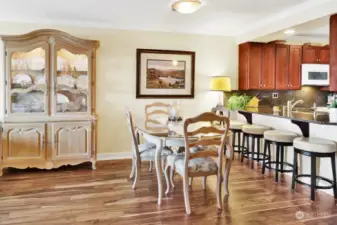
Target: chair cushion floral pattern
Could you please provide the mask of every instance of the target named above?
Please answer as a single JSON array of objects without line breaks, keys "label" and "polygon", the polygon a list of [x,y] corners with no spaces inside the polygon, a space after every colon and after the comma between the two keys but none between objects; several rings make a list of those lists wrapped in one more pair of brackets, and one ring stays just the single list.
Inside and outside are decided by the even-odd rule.
[{"label": "chair cushion floral pattern", "polygon": [[[217,164],[211,157],[208,157],[204,158],[198,158],[190,159],[188,162],[188,171],[191,172],[216,172],[218,168]],[[184,169],[185,165],[184,164],[185,158],[185,154],[177,154],[179,155],[171,156],[169,157],[175,157],[175,169],[178,173],[182,175],[184,173]]]}]

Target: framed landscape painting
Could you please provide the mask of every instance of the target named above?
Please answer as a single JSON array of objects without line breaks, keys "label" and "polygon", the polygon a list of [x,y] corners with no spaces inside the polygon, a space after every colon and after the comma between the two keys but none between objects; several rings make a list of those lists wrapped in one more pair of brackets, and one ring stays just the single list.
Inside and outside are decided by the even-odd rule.
[{"label": "framed landscape painting", "polygon": [[141,49],[137,49],[137,68],[136,91],[136,98],[194,98],[194,84],[195,62],[195,52],[185,51],[159,50]]}]

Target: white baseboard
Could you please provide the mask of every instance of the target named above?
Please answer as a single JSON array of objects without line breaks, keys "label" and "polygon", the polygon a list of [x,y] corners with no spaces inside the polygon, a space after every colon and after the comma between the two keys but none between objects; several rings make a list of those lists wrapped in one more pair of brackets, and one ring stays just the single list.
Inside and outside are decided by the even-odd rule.
[{"label": "white baseboard", "polygon": [[97,155],[97,159],[98,161],[111,160],[127,159],[131,159],[132,157],[132,153],[130,152],[119,152],[117,153],[101,153]]}]

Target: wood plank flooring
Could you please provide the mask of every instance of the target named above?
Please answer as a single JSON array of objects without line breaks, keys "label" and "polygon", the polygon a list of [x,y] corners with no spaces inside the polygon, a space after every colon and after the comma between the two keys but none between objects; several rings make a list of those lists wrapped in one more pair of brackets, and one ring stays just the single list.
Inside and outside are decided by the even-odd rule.
[{"label": "wood plank flooring", "polygon": [[50,225],[76,225],[99,224],[130,225],[138,224],[155,225],[197,224],[267,225],[337,225],[337,202],[330,196],[322,192],[317,193],[317,201],[312,203],[309,199],[309,190],[298,185],[294,194],[290,190],[290,181],[287,176],[281,176],[280,183],[276,185],[273,180],[273,174],[267,171],[265,177],[260,176],[261,168],[257,167],[251,171],[246,164],[242,164],[236,159],[233,164],[230,176],[230,197],[225,199],[224,210],[217,211],[215,190],[216,178],[209,178],[207,182],[207,190],[203,192],[201,179],[194,179],[190,192],[192,215],[186,217],[184,207],[181,176],[175,176],[176,189],[169,196],[164,198],[162,206],[157,206],[157,185],[155,171],[148,173],[148,163],[143,163],[142,168],[141,179],[135,191],[131,189],[132,182],[128,178],[130,170],[130,160],[110,161],[98,162],[97,171],[92,171],[89,163],[74,167],[63,167],[57,170],[45,171],[32,169],[26,170],[9,169],[0,180],[0,224]]}]

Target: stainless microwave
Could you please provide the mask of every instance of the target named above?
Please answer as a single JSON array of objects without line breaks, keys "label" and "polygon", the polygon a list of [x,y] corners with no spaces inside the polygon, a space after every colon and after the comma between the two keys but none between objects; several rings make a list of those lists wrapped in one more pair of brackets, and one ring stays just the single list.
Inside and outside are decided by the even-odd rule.
[{"label": "stainless microwave", "polygon": [[329,70],[329,65],[327,64],[302,64],[302,86],[304,85],[317,86],[328,86],[330,81]]}]

